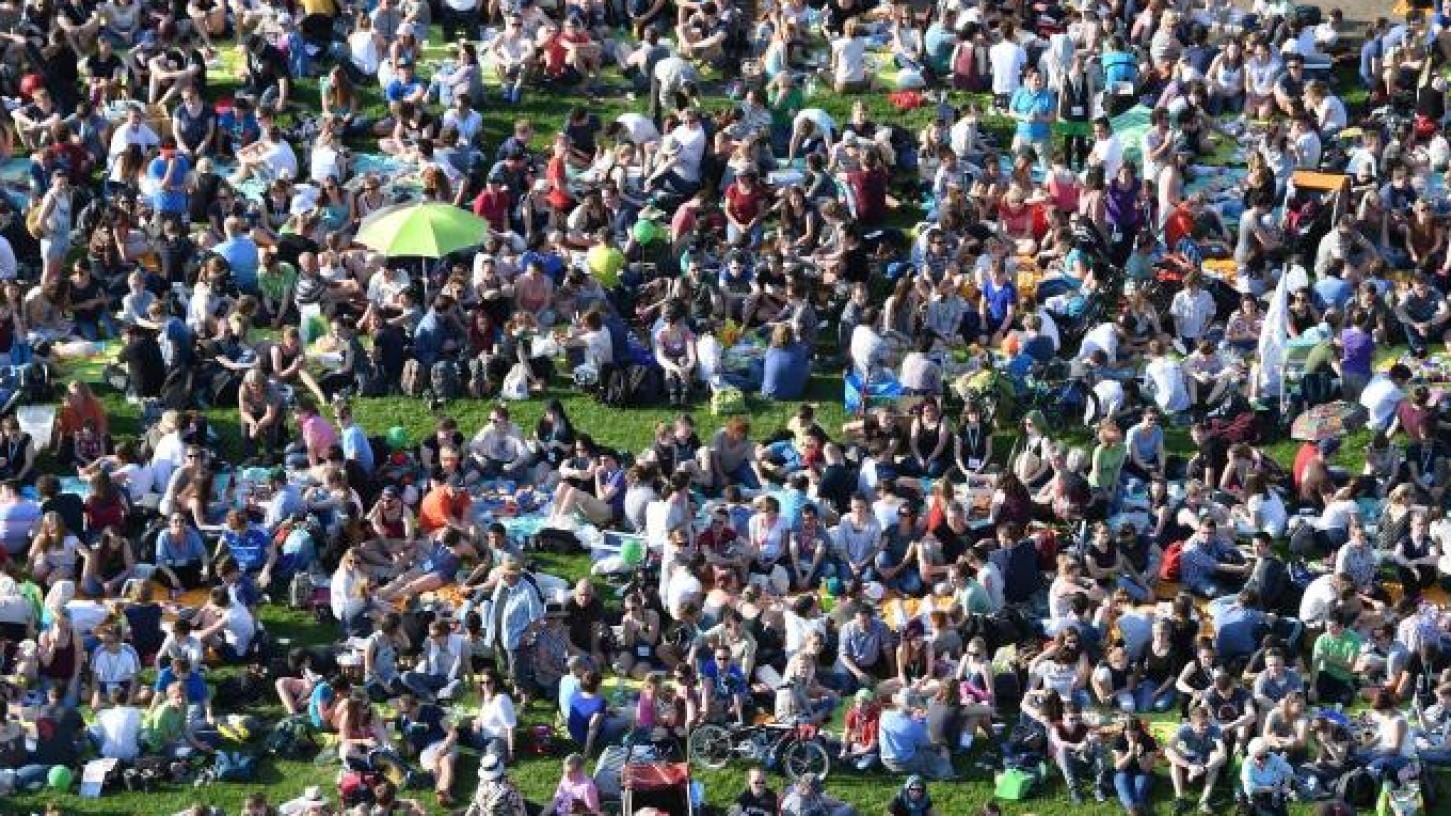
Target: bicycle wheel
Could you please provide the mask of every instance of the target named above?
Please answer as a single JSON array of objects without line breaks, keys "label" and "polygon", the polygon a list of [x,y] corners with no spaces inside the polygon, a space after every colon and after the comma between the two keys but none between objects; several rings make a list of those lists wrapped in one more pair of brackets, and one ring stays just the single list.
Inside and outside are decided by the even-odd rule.
[{"label": "bicycle wheel", "polygon": [[730,736],[726,729],[720,726],[711,724],[701,724],[689,734],[687,747],[690,760],[712,770],[719,770],[727,765],[732,755]]},{"label": "bicycle wheel", "polygon": [[793,781],[808,773],[814,774],[818,780],[824,780],[830,772],[830,756],[824,747],[818,741],[794,741],[786,747],[781,759],[782,769],[786,776]]}]

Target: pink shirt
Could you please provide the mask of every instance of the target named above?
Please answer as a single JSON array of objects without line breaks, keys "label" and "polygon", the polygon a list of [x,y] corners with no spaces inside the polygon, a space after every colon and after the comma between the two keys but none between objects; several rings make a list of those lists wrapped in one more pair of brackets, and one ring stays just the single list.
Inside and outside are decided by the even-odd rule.
[{"label": "pink shirt", "polygon": [[572,812],[572,803],[577,800],[585,802],[589,813],[599,812],[599,797],[597,788],[592,778],[583,772],[576,774],[567,774],[562,777],[555,792],[554,801],[556,813],[567,814]]},{"label": "pink shirt", "polygon": [[307,449],[312,455],[319,457],[324,456],[329,448],[337,442],[337,434],[330,424],[319,414],[312,414],[300,423],[300,432]]}]

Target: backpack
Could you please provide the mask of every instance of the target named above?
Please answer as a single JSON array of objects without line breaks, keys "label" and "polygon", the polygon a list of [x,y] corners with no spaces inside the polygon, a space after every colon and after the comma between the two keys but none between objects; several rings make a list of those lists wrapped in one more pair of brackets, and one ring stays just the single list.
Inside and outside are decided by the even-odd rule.
[{"label": "backpack", "polygon": [[461,398],[464,394],[463,383],[458,364],[450,360],[443,360],[434,364],[430,370],[429,380],[433,396],[438,400],[451,401]]},{"label": "backpack", "polygon": [[314,585],[310,572],[303,570],[295,574],[291,580],[288,591],[288,605],[294,609],[303,609],[312,607]]},{"label": "backpack", "polygon": [[217,780],[227,782],[249,782],[254,781],[257,771],[257,761],[254,755],[238,752],[218,751],[215,756],[212,772],[213,777]]},{"label": "backpack", "polygon": [[615,367],[611,369],[606,385],[602,392],[602,401],[613,407],[641,407],[658,403],[664,392],[663,377],[659,368],[652,365],[632,364],[625,367]]},{"label": "backpack", "polygon": [[264,744],[264,749],[270,754],[286,758],[300,758],[315,753],[318,747],[310,726],[303,715],[285,718],[274,727]]},{"label": "backpack", "polygon": [[338,783],[340,802],[346,807],[352,808],[358,805],[371,803],[373,797],[372,792],[372,787],[383,779],[377,773],[347,769],[340,774]]},{"label": "backpack", "polygon": [[469,360],[468,369],[467,393],[469,397],[476,399],[482,399],[487,396],[490,386],[487,362],[481,357]]},{"label": "backpack", "polygon": [[424,378],[422,364],[416,359],[410,358],[404,363],[400,379],[400,389],[405,396],[416,398],[422,397],[429,384]]},{"label": "backpack", "polygon": [[1365,767],[1355,767],[1340,777],[1336,784],[1336,791],[1338,798],[1357,809],[1374,807],[1380,788],[1371,772]]},{"label": "backpack", "polygon": [[1175,582],[1181,579],[1181,569],[1182,553],[1184,545],[1182,541],[1177,541],[1170,544],[1163,554],[1163,558],[1158,575],[1161,580]]},{"label": "backpack", "polygon": [[585,551],[583,544],[577,535],[572,531],[553,528],[543,528],[533,536],[531,543],[534,549],[544,552],[559,554],[571,554],[580,553]]},{"label": "backpack", "polygon": [[745,396],[741,389],[731,385],[727,385],[713,390],[711,398],[711,411],[714,416],[726,416],[746,413],[747,405]]},{"label": "backpack", "polygon": [[1010,767],[996,775],[994,797],[1011,801],[1021,801],[1031,796],[1038,781],[1038,776],[1036,772],[1016,767]]},{"label": "backpack", "polygon": [[1008,603],[1023,603],[1031,600],[1041,587],[1042,577],[1038,562],[1038,551],[1032,543],[1021,543],[1005,551],[1000,550],[994,554],[1002,553],[1001,557],[995,558],[1003,574],[1005,597]]},{"label": "backpack", "polygon": [[366,358],[357,365],[355,373],[355,386],[360,397],[373,398],[387,396],[389,385],[382,371],[381,366],[371,359]]}]

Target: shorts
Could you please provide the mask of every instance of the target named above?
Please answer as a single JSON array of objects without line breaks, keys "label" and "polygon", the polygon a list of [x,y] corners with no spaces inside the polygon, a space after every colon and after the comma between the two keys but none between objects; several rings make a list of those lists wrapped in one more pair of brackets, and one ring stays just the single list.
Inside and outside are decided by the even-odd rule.
[{"label": "shorts", "polygon": [[424,748],[420,753],[419,759],[420,765],[426,768],[431,768],[444,756],[446,751],[449,755],[457,756],[457,744],[445,748],[445,741],[438,741]]}]

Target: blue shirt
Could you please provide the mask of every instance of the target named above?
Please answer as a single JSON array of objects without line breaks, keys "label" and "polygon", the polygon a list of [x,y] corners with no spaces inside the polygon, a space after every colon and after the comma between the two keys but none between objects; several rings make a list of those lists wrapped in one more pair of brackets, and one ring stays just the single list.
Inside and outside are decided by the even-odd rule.
[{"label": "blue shirt", "polygon": [[414,356],[421,365],[429,368],[441,358],[446,337],[445,319],[431,308],[420,320],[414,332],[413,342]]},{"label": "blue shirt", "polygon": [[1251,655],[1259,647],[1259,638],[1264,629],[1264,614],[1258,610],[1241,606],[1236,599],[1231,597],[1221,604],[1218,599],[1209,605],[1216,635],[1216,648],[1220,656],[1230,660]]},{"label": "blue shirt", "polygon": [[258,285],[258,270],[260,262],[257,244],[248,236],[232,237],[216,245],[213,251],[226,260],[231,271],[233,280],[239,290],[245,293],[256,294]]},{"label": "blue shirt", "polygon": [[373,450],[365,432],[358,424],[351,424],[341,429],[340,441],[346,459],[356,462],[365,473],[371,474],[375,466]]},{"label": "blue shirt", "polygon": [[172,185],[168,187],[161,184],[167,175],[168,160],[160,155],[154,158],[148,167],[147,174],[148,178],[156,183],[156,192],[151,196],[153,207],[157,212],[165,214],[179,214],[187,210],[188,196],[184,186],[185,180],[190,170],[190,164],[186,156],[178,152],[173,155]]},{"label": "blue shirt", "polygon": [[241,532],[228,530],[223,533],[222,540],[244,574],[259,571],[265,566],[271,539],[267,532],[257,526],[249,526]]},{"label": "blue shirt", "polygon": [[205,555],[205,546],[201,536],[196,530],[188,528],[182,536],[176,537],[169,528],[161,532],[156,540],[157,561],[160,566],[180,566],[201,562]]},{"label": "blue shirt", "polygon": [[921,748],[930,747],[930,739],[925,722],[895,708],[882,713],[879,729],[879,742],[882,759],[901,764],[911,761]]},{"label": "blue shirt", "polygon": [[[1011,99],[1010,108],[1014,114],[1025,115],[1044,115],[1053,113],[1054,101],[1053,93],[1045,88],[1035,92],[1025,86],[1016,90]],[[1016,136],[1031,140],[1040,140],[1049,138],[1051,124],[1047,121],[1024,122],[1020,120],[1017,125]]]},{"label": "blue shirt", "polygon": [[590,722],[595,715],[603,713],[606,708],[606,702],[602,696],[596,695],[588,697],[580,693],[576,693],[569,705],[569,712],[567,720],[567,728],[572,738],[578,743],[582,745],[587,741]]},{"label": "blue shirt", "polygon": [[999,286],[990,278],[984,282],[982,290],[983,303],[986,310],[989,325],[983,327],[985,331],[994,332],[1000,327],[1008,312],[1016,303],[1018,299],[1016,284],[1011,280],[1006,280],[1003,285]]},{"label": "blue shirt", "polygon": [[764,398],[776,400],[792,400],[799,399],[803,393],[806,383],[809,378],[809,363],[804,346],[798,343],[794,343],[785,348],[769,347],[765,354],[761,393]]},{"label": "blue shirt", "polygon": [[1326,276],[1315,283],[1313,287],[1314,297],[1320,309],[1324,310],[1331,308],[1342,310],[1354,294],[1354,287],[1342,278],[1334,276]]},{"label": "blue shirt", "polygon": [[[186,701],[190,704],[204,704],[208,697],[208,691],[206,683],[200,672],[193,668],[183,682]],[[169,665],[159,671],[154,689],[158,693],[164,694],[168,687],[179,680]]]},{"label": "blue shirt", "polygon": [[412,95],[423,87],[416,77],[406,82],[399,78],[395,78],[390,82],[385,91],[385,97],[390,102],[400,102]]}]

